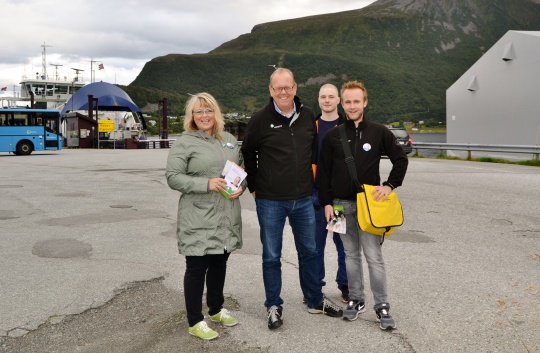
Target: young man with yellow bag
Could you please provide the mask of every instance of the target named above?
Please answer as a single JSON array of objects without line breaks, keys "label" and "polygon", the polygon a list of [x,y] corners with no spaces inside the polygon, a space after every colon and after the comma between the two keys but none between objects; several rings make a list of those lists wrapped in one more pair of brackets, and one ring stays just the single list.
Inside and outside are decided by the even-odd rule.
[{"label": "young man with yellow bag", "polygon": [[[349,286],[349,304],[343,315],[344,319],[352,321],[356,320],[359,314],[365,311],[365,297],[362,263],[362,250],[368,264],[370,284],[375,303],[374,308],[381,329],[394,329],[396,325],[389,312],[390,306],[388,300],[386,270],[381,248],[380,236],[364,232],[359,228],[357,218],[357,187],[350,176],[338,127],[329,130],[323,140],[321,154],[319,161],[319,199],[321,206],[324,206],[326,219],[330,220],[333,216],[333,205],[342,205],[347,219],[347,232],[341,236],[346,256],[346,267]],[[364,184],[375,185],[373,196],[376,201],[384,201],[395,187],[401,186],[406,173],[408,162],[407,156],[390,131],[385,126],[365,119],[364,110],[368,103],[368,93],[362,83],[350,80],[341,87],[341,103],[346,115],[345,129],[359,183]],[[380,171],[381,155],[387,155],[393,165],[388,179],[381,184]]]}]

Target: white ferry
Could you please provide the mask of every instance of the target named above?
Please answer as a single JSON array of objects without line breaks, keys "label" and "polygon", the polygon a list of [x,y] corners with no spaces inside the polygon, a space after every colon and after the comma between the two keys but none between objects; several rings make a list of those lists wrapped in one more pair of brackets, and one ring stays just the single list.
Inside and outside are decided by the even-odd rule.
[{"label": "white ferry", "polygon": [[51,79],[47,77],[37,76],[34,78],[23,77],[23,79],[20,83],[21,87],[21,91],[20,100],[30,102],[33,98],[36,108],[56,109],[60,110],[64,105],[78,89],[82,88],[85,84],[81,81],[81,77],[78,75],[70,79],[68,76],[58,77]]}]

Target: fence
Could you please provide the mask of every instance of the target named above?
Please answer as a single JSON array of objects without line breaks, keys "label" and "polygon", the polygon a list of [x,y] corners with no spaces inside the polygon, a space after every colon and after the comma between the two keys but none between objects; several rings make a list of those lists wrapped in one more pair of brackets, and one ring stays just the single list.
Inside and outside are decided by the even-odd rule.
[{"label": "fence", "polygon": [[472,160],[472,151],[481,152],[517,153],[532,154],[534,160],[539,160],[540,152],[540,145],[495,145],[469,144],[447,143],[434,143],[414,142],[412,146],[415,151],[416,155],[418,155],[418,150],[423,149],[433,149],[442,151],[451,150],[468,151],[467,160]]},{"label": "fence", "polygon": [[162,148],[170,148],[176,139],[156,139],[140,140],[136,140],[129,138],[130,139],[108,140],[99,140],[99,148],[120,149],[147,149],[151,148],[155,149]]}]

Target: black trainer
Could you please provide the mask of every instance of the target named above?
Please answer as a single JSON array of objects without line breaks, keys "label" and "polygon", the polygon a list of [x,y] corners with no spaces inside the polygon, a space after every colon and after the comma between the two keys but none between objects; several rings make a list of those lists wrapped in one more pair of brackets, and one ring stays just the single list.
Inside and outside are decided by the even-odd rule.
[{"label": "black trainer", "polygon": [[348,304],[347,308],[343,311],[343,319],[346,320],[353,321],[357,319],[359,314],[364,312],[365,310],[365,303],[357,300],[353,300],[348,303]]},{"label": "black trainer", "polygon": [[396,325],[394,319],[390,316],[389,312],[390,306],[388,303],[382,303],[374,306],[375,314],[376,312],[377,319],[380,323],[379,327],[383,330],[388,330],[395,329]]},{"label": "black trainer", "polygon": [[342,317],[343,313],[343,310],[335,304],[326,298],[324,298],[322,303],[317,306],[313,308],[308,308],[308,312],[314,314],[322,314],[333,317]]},{"label": "black trainer", "polygon": [[348,285],[344,285],[340,287],[337,288],[342,292],[342,299],[344,303],[348,303],[350,300],[349,294],[349,290]]},{"label": "black trainer", "polygon": [[279,306],[274,305],[268,309],[268,328],[272,330],[278,328],[283,325],[282,314],[282,308],[277,307]]}]

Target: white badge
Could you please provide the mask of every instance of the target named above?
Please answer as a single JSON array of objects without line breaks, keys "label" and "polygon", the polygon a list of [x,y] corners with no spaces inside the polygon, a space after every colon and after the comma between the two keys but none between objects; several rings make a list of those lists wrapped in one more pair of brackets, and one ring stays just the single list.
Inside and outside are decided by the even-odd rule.
[{"label": "white badge", "polygon": [[364,151],[370,151],[371,149],[371,145],[369,143],[365,143],[363,146]]}]

